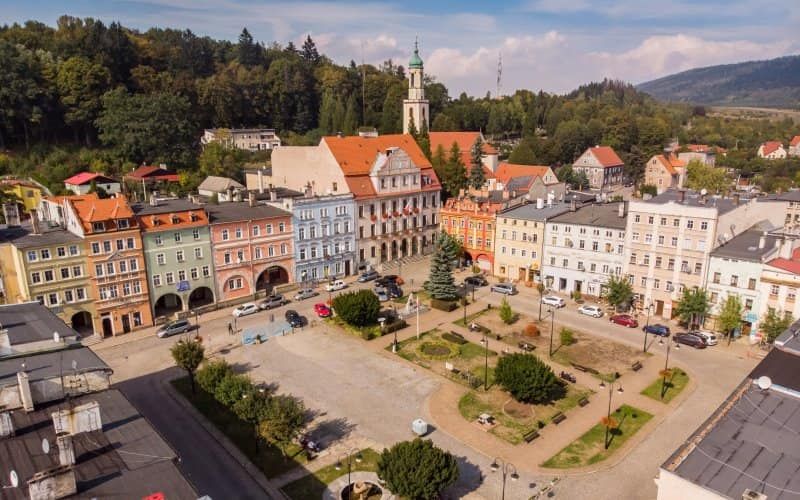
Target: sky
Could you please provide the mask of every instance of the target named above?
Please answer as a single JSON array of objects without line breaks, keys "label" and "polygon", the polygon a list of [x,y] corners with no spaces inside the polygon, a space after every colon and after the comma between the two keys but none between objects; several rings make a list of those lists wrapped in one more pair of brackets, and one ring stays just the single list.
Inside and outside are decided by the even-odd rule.
[{"label": "sky", "polygon": [[770,58],[800,53],[800,11],[797,0],[517,0],[512,1],[334,0],[103,0],[37,1],[0,0],[0,23],[23,22],[31,18],[52,25],[63,14],[118,22],[141,31],[151,27],[190,29],[197,34],[235,41],[245,26],[257,41],[301,44],[310,33],[320,51],[343,65],[352,60],[378,64],[390,58],[397,63],[406,65],[417,37],[426,72],[447,86],[452,97],[464,92],[482,97],[486,92],[496,93],[498,62],[502,58],[501,94],[511,94],[518,88],[564,93],[584,83],[612,78],[638,83],[696,67]]}]

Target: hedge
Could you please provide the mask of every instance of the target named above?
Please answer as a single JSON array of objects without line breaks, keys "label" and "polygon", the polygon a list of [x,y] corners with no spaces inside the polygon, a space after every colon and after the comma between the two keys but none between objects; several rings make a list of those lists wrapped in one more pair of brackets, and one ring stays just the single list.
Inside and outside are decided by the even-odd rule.
[{"label": "hedge", "polygon": [[458,308],[458,303],[455,301],[436,299],[432,298],[430,302],[431,307],[443,311],[450,312]]},{"label": "hedge", "polygon": [[456,344],[459,345],[463,345],[468,343],[468,341],[462,337],[451,333],[445,333],[441,335],[443,339]]}]

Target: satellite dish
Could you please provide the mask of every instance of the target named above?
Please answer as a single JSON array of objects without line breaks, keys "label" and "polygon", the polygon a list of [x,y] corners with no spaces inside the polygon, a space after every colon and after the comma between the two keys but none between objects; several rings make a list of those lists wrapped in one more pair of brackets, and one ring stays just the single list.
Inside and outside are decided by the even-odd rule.
[{"label": "satellite dish", "polygon": [[60,336],[58,332],[53,332],[53,340],[55,343],[59,343],[60,341]]},{"label": "satellite dish", "polygon": [[12,487],[16,488],[19,484],[19,479],[17,474],[15,470],[11,470],[9,474],[10,484],[11,482]]},{"label": "satellite dish", "polygon": [[72,361],[71,365],[73,370],[77,370],[78,364],[76,360],[72,360]]},{"label": "satellite dish", "polygon": [[50,450],[50,447],[49,442],[47,438],[43,438],[42,441],[41,446],[43,453],[48,454]]},{"label": "satellite dish", "polygon": [[772,384],[771,378],[765,375],[764,376],[760,376],[757,380],[757,384],[760,389],[762,390],[766,390],[770,388]]}]

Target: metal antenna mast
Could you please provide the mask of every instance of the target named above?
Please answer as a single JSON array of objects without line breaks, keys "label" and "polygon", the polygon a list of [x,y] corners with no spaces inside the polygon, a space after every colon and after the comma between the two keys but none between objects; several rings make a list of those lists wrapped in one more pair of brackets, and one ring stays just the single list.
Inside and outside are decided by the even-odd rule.
[{"label": "metal antenna mast", "polygon": [[496,85],[496,98],[500,99],[501,93],[501,89],[502,89],[501,85],[502,67],[502,54],[500,51],[498,58],[497,74]]},{"label": "metal antenna mast", "polygon": [[366,73],[366,69],[364,61],[364,42],[362,39],[361,43],[362,69],[362,117],[361,122],[362,126],[366,126],[365,119],[365,110],[366,106],[365,97],[365,87]]}]

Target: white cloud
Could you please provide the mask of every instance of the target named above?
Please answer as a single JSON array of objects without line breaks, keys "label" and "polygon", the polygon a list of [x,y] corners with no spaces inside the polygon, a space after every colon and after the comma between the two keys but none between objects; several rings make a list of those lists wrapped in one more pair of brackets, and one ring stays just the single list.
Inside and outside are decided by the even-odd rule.
[{"label": "white cloud", "polygon": [[790,41],[779,41],[768,43],[758,43],[744,40],[722,41],[706,40],[696,36],[680,34],[665,36],[652,36],[647,38],[634,48],[621,53],[597,52],[588,54],[587,59],[590,64],[603,70],[605,76],[625,79],[631,81],[643,81],[697,67],[729,63],[757,59],[768,59],[786,54],[792,45]]}]

